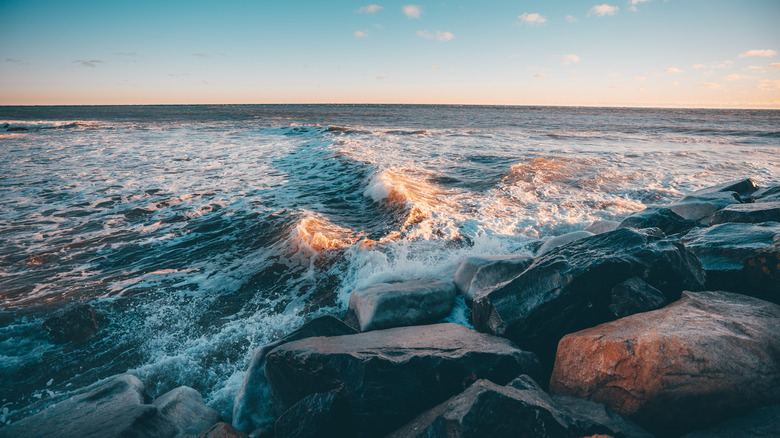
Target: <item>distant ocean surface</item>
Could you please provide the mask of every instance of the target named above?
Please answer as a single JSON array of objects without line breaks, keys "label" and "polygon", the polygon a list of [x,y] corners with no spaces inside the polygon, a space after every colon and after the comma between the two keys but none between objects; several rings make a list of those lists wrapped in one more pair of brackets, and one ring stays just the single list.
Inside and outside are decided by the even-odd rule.
[{"label": "distant ocean surface", "polygon": [[[140,377],[154,396],[184,384],[200,390],[208,404],[230,420],[234,396],[254,350],[319,314],[343,312],[352,289],[380,282],[428,277],[450,280],[460,260],[467,255],[523,253],[541,239],[581,229],[598,219],[618,219],[651,204],[668,203],[695,189],[748,176],[763,186],[780,184],[780,111],[526,107],[361,105],[222,105],[204,106],[0,107],[0,406],[0,424],[22,418],[102,378],[128,371]],[[53,311],[75,301],[91,302],[98,314],[101,330],[87,342],[60,344],[49,339],[40,325]],[[466,324],[466,309],[459,305],[449,319]]]}]

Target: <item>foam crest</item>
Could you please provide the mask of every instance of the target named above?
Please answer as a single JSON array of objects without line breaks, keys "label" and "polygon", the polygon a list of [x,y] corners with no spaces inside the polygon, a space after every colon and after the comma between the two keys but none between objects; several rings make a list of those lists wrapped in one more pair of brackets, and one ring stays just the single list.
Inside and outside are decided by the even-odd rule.
[{"label": "foam crest", "polygon": [[293,245],[297,251],[302,251],[310,253],[319,254],[341,250],[357,243],[361,239],[362,234],[346,228],[336,225],[323,216],[309,213],[298,221],[294,227],[293,240]]}]

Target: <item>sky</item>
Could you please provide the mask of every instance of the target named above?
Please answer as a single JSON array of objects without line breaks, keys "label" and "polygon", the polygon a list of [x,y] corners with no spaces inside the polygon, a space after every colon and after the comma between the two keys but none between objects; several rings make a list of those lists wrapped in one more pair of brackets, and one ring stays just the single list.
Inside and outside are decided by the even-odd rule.
[{"label": "sky", "polygon": [[659,0],[475,1],[269,1],[174,1],[0,0],[0,105],[280,103],[391,103],[605,106],[780,108],[780,0]]}]

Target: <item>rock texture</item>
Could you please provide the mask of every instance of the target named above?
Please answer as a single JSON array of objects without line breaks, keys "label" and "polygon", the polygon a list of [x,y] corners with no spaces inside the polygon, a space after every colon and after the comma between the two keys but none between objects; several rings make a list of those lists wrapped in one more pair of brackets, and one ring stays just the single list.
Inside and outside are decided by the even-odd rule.
[{"label": "rock texture", "polygon": [[207,430],[213,425],[221,420],[219,413],[205,405],[199,392],[187,386],[181,386],[162,395],[153,401],[153,405],[159,409],[159,415],[177,429],[176,437],[195,437]]},{"label": "rock texture", "polygon": [[392,431],[417,414],[458,393],[478,379],[487,378],[501,384],[520,374],[539,375],[539,365],[535,355],[518,349],[507,340],[486,335],[456,324],[447,323],[426,326],[404,327],[343,336],[310,338],[281,345],[266,356],[266,374],[275,392],[287,407],[312,394],[341,389],[351,412],[352,423],[358,436],[382,436]]},{"label": "rock texture", "polygon": [[242,385],[235,397],[233,413],[233,426],[247,433],[259,428],[270,427],[281,413],[273,410],[278,405],[265,375],[265,360],[268,353],[275,348],[284,343],[316,336],[337,336],[357,333],[356,331],[333,316],[323,316],[314,319],[288,335],[274,342],[268,344],[256,350],[245,375]]},{"label": "rock texture", "polygon": [[685,435],[684,438],[729,438],[740,437],[763,438],[777,438],[780,434],[780,405],[773,405],[758,409],[744,416],[728,420],[706,429]]},{"label": "rock texture", "polygon": [[199,435],[198,434],[198,438],[248,438],[248,435],[242,432],[231,425],[227,423],[221,422],[214,425],[210,428]]},{"label": "rock texture", "polygon": [[583,230],[595,234],[602,234],[608,232],[613,231],[618,228],[619,222],[607,220],[597,220],[592,223],[587,227]]},{"label": "rock texture", "polygon": [[737,204],[726,207],[718,211],[712,216],[711,223],[712,225],[729,222],[756,223],[773,221],[780,222],[780,201],[772,202],[761,202],[742,204]]},{"label": "rock texture", "polygon": [[431,279],[422,279],[396,283],[383,283],[352,291],[349,302],[349,309],[356,317],[359,324],[360,331],[366,331],[413,325],[429,324],[439,321],[450,313],[454,305],[456,291],[454,283]]},{"label": "rock texture", "polygon": [[758,190],[758,186],[753,179],[747,177],[747,179],[732,181],[709,187],[690,193],[690,196],[697,196],[701,197],[719,193],[735,193],[737,196],[745,198],[750,196],[750,195]]},{"label": "rock texture", "polygon": [[45,320],[42,326],[45,332],[53,339],[59,342],[82,341],[87,339],[98,332],[98,326],[94,309],[90,304],[82,303],[68,306],[64,310]]},{"label": "rock texture", "polygon": [[533,261],[532,257],[524,255],[501,255],[497,256],[473,256],[465,258],[460,264],[454,276],[453,282],[459,293],[469,301],[473,301],[474,297],[486,289],[514,278],[525,270]]},{"label": "rock texture", "polygon": [[635,213],[621,221],[618,228],[633,228],[637,229],[652,228],[657,228],[667,235],[672,235],[686,232],[698,226],[697,222],[691,220],[685,219],[670,209],[661,207],[649,207],[644,210]]},{"label": "rock texture", "polygon": [[346,399],[337,391],[330,391],[326,393],[316,393],[305,397],[289,409],[275,422],[275,436],[280,437],[292,438],[345,437],[350,437],[355,435],[352,424],[351,415]]},{"label": "rock texture", "polygon": [[609,308],[613,315],[620,318],[634,314],[654,310],[662,307],[666,304],[666,300],[662,292],[647,283],[639,277],[633,277],[613,287],[611,294],[611,301]]},{"label": "rock texture", "polygon": [[675,301],[685,289],[699,290],[703,288],[704,274],[698,259],[677,242],[658,238],[651,232],[623,228],[607,233],[580,240],[556,249],[535,260],[533,264],[517,278],[490,291],[475,302],[473,312],[474,325],[478,330],[507,337],[523,348],[544,355],[553,355],[558,341],[563,335],[615,319],[608,306],[612,303],[612,291],[615,286],[633,277],[639,278],[662,292],[668,301]]},{"label": "rock texture", "polygon": [[545,254],[553,249],[578,240],[589,237],[594,235],[594,233],[587,231],[577,231],[569,233],[553,237],[544,242],[537,251],[538,256]]},{"label": "rock texture", "polygon": [[706,426],[757,407],[780,401],[780,316],[780,306],[750,297],[726,292],[686,292],[680,300],[662,309],[632,316],[568,335],[560,341],[550,384],[550,390],[603,403],[609,408],[630,418],[651,431],[662,435],[675,434]]}]

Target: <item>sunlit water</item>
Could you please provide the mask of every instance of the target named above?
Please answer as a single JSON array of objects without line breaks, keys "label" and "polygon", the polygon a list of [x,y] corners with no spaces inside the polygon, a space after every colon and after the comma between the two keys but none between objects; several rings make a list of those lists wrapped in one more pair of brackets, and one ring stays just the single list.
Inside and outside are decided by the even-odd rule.
[{"label": "sunlit water", "polygon": [[[739,111],[439,106],[298,106],[0,107],[0,381],[3,421],[15,421],[99,379],[128,371],[142,378],[153,396],[183,384],[201,390],[208,404],[230,419],[232,402],[253,350],[318,314],[343,312],[351,289],[379,282],[427,277],[450,280],[461,258],[468,255],[526,253],[535,241],[586,227],[594,220],[620,218],[649,204],[668,203],[695,189],[733,179],[752,177],[761,185],[780,185],[780,111]],[[84,343],[57,344],[41,330],[41,322],[55,310],[73,301],[91,302],[99,314],[101,331]]]}]

